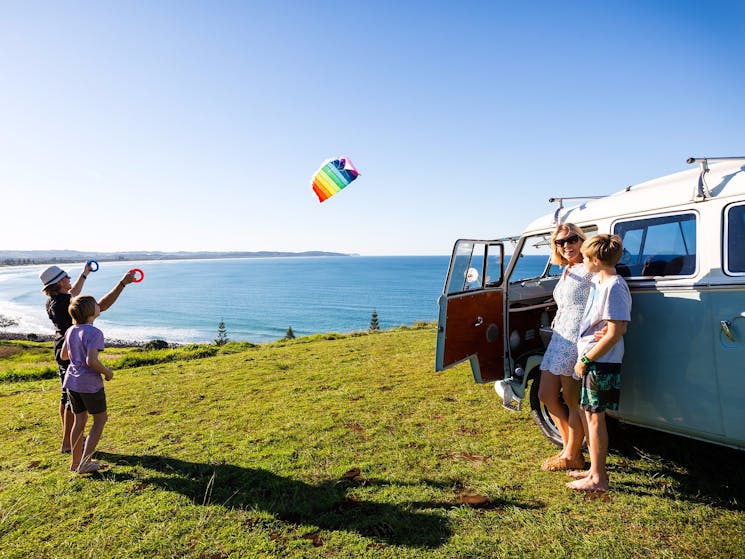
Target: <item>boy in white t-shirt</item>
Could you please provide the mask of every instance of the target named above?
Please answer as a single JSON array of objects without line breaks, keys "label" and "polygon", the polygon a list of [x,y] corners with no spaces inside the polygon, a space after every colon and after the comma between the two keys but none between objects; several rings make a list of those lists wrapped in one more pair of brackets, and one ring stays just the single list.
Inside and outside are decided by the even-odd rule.
[{"label": "boy in white t-shirt", "polygon": [[581,248],[586,269],[594,274],[593,285],[579,330],[578,351],[579,359],[575,366],[575,372],[581,380],[580,406],[584,411],[583,421],[588,440],[591,464],[590,470],[586,472],[575,472],[568,474],[576,480],[567,484],[570,489],[601,492],[607,491],[609,483],[606,468],[606,458],[608,447],[608,437],[605,414],[605,410],[618,410],[621,378],[621,364],[624,352],[623,336],[630,321],[631,297],[626,281],[616,273],[615,266],[622,254],[622,240],[618,235],[598,234],[585,241]]}]

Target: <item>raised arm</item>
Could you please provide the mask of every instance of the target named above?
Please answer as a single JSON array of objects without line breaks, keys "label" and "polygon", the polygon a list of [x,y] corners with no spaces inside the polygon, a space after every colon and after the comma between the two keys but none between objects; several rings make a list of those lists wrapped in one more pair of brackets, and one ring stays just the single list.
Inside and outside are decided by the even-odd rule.
[{"label": "raised arm", "polygon": [[85,265],[83,270],[80,275],[72,285],[70,289],[70,293],[73,297],[77,296],[81,293],[84,283],[92,269],[88,261]]},{"label": "raised arm", "polygon": [[113,305],[116,301],[126,285],[131,284],[134,280],[134,274],[131,272],[127,272],[114,288],[100,299],[99,304],[101,312],[105,311]]}]

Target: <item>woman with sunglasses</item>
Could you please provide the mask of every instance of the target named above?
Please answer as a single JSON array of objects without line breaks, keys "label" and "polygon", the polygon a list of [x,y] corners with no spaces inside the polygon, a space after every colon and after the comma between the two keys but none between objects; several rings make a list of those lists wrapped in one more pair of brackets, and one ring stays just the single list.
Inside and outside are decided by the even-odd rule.
[{"label": "woman with sunglasses", "polygon": [[557,305],[557,312],[552,324],[553,335],[542,360],[539,390],[539,398],[546,406],[561,436],[563,446],[561,452],[545,460],[541,469],[552,471],[580,469],[585,468],[585,459],[582,453],[582,444],[584,435],[579,406],[580,381],[574,378],[574,366],[577,361],[577,344],[579,327],[590,292],[592,274],[585,268],[580,250],[585,237],[581,229],[572,223],[565,223],[558,226],[551,236],[552,263],[564,266],[561,277],[554,290],[553,297]]}]

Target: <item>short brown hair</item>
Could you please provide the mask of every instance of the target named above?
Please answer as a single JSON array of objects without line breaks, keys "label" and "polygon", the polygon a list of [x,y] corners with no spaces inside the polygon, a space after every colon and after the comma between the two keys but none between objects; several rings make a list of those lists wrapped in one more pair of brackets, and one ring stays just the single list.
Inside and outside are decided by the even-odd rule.
[{"label": "short brown hair", "polygon": [[569,263],[565,258],[555,243],[556,239],[561,232],[569,233],[570,235],[574,234],[578,236],[580,240],[585,241],[586,237],[581,228],[574,224],[567,222],[557,226],[553,233],[551,234],[550,241],[552,253],[551,258],[551,263],[554,264],[564,266]]},{"label": "short brown hair", "polygon": [[76,325],[77,324],[85,324],[90,317],[94,315],[97,302],[94,297],[87,295],[81,295],[71,299],[68,309],[68,311]]},{"label": "short brown hair", "polygon": [[49,285],[43,288],[42,292],[49,297],[53,297],[61,293],[61,280],[57,282]]},{"label": "short brown hair", "polygon": [[584,242],[581,248],[583,255],[588,258],[597,258],[603,264],[609,266],[615,266],[621,258],[623,250],[622,240],[620,236],[608,234],[597,234]]}]

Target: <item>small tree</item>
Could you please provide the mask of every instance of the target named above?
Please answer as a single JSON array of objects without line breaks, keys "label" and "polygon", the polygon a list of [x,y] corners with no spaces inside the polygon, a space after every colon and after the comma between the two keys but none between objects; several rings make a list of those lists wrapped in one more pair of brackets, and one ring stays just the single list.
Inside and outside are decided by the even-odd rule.
[{"label": "small tree", "polygon": [[0,329],[3,330],[9,327],[18,325],[18,320],[4,315],[0,315]]},{"label": "small tree", "polygon": [[369,332],[373,333],[374,332],[378,332],[380,331],[380,327],[378,319],[377,311],[374,309],[372,313],[369,329]]},{"label": "small tree", "polygon": [[217,333],[217,337],[215,340],[215,344],[219,346],[225,345],[229,340],[227,333],[227,329],[225,323],[223,319],[219,322]]},{"label": "small tree", "polygon": [[296,337],[291,326],[289,326],[287,331],[285,335],[285,339],[293,339]]}]

